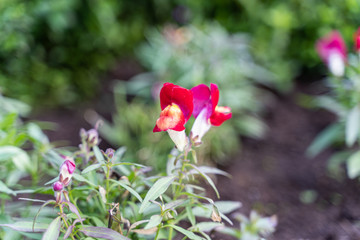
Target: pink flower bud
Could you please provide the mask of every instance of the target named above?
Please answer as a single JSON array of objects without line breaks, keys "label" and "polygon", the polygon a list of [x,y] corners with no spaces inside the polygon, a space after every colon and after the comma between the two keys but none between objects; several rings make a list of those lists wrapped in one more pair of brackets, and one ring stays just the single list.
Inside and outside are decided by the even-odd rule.
[{"label": "pink flower bud", "polygon": [[75,170],[76,166],[73,159],[69,157],[65,157],[66,160],[63,163],[60,168],[60,172],[59,177],[60,182],[65,186],[67,186],[69,183]]},{"label": "pink flower bud", "polygon": [[53,190],[57,192],[62,190],[64,186],[63,185],[60,181],[58,181],[54,183],[53,186]]}]

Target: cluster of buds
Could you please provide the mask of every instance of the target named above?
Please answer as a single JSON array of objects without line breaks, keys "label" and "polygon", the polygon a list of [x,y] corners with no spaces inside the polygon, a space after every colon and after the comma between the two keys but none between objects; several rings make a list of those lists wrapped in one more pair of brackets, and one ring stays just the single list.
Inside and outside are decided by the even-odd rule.
[{"label": "cluster of buds", "polygon": [[[328,67],[330,71],[334,76],[339,77],[344,76],[346,63],[347,63],[347,50],[346,45],[341,35],[338,31],[332,31],[331,33],[324,37],[318,40],[316,44],[316,49],[320,57]],[[359,55],[360,51],[360,27],[354,35],[354,46],[355,50]]]},{"label": "cluster of buds", "polygon": [[[219,91],[216,84],[211,84],[210,88],[203,84],[198,85],[190,90],[170,83],[165,83],[160,92],[160,103],[162,111],[152,132],[167,131],[170,137],[174,142],[179,151],[184,151],[189,144],[192,141],[196,145],[201,144],[201,139],[210,128],[212,126],[220,126],[225,121],[232,117],[231,109],[228,107],[222,107],[218,106],[219,96]],[[195,118],[195,121],[191,131],[191,141],[188,138],[185,133],[185,125],[191,116],[192,114]]]},{"label": "cluster of buds", "polygon": [[71,158],[63,155],[64,161],[60,167],[59,179],[53,185],[53,190],[55,191],[55,195],[58,202],[59,200],[60,202],[61,194],[64,190],[65,187],[68,186],[71,180],[73,174],[76,168],[76,166],[74,160]]}]

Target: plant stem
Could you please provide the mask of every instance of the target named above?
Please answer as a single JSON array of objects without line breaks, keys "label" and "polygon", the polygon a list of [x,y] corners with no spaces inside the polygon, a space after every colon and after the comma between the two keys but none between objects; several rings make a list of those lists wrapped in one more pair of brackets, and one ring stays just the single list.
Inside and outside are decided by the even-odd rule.
[{"label": "plant stem", "polygon": [[168,240],[172,240],[173,229],[171,226],[169,230]]},{"label": "plant stem", "polygon": [[157,230],[156,235],[154,239],[155,240],[159,239],[158,238],[158,237],[160,230],[160,225],[159,225]]},{"label": "plant stem", "polygon": [[[67,222],[67,221],[63,216],[64,212],[63,214],[63,207],[60,203],[59,207],[60,211],[60,215],[66,227],[67,230],[69,226]],[[75,239],[72,233],[71,232],[70,237],[74,240],[75,240]]]}]

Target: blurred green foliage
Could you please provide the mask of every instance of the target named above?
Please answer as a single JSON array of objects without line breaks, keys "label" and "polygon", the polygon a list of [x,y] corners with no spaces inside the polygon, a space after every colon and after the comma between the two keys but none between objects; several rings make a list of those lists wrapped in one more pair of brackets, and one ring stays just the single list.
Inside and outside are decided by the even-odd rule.
[{"label": "blurred green foliage", "polygon": [[93,96],[100,85],[99,77],[102,72],[109,69],[116,57],[131,53],[131,48],[143,38],[144,27],[156,20],[151,20],[152,13],[147,11],[150,4],[145,1],[141,4],[130,1],[117,1],[113,0],[101,1],[80,0],[68,1],[40,1],[5,0],[0,2],[0,59],[2,63],[0,67],[0,81],[1,91],[5,94],[33,104],[41,103],[43,105],[67,105]]},{"label": "blurred green foliage", "polygon": [[318,38],[333,29],[337,29],[342,33],[346,40],[350,41],[353,37],[354,31],[360,24],[360,2],[356,0],[290,0],[286,1],[278,0],[227,0],[207,1],[204,0],[200,1],[186,1],[192,13],[193,21],[202,22],[206,19],[214,19],[224,26],[231,32],[248,32],[252,39],[251,41],[252,49],[257,61],[263,66],[276,74],[277,86],[278,90],[286,90],[290,88],[292,84],[292,79],[299,74],[301,70],[315,74],[319,74],[320,68],[313,68],[319,65],[320,61],[314,50],[314,44]]},{"label": "blurred green foliage", "polygon": [[360,24],[360,3],[356,0],[313,0],[309,1],[297,0],[282,1],[278,0],[264,1],[258,0],[248,1],[244,0],[206,1],[173,1],[156,0],[118,1],[114,0],[100,1],[82,0],[64,1],[44,1],[2,0],[0,4],[0,59],[2,63],[0,67],[0,86],[3,93],[34,105],[38,103],[49,105],[66,105],[93,97],[101,85],[100,76],[114,64],[115,60],[121,57],[132,55],[135,48],[144,38],[144,32],[156,26],[170,22],[186,25],[190,23],[198,25],[205,25],[210,21],[217,21],[229,31],[234,33],[239,31],[249,33],[253,52],[258,62],[275,74],[274,80],[276,89],[286,90],[291,87],[292,79],[302,67],[311,68],[320,62],[314,52],[313,44],[317,38],[333,28],[339,29],[348,41],[352,37],[354,28]]}]

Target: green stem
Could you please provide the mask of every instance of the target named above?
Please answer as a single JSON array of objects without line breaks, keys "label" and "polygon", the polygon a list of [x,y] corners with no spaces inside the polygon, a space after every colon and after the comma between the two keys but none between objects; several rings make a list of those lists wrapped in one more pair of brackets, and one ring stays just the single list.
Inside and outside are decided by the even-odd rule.
[{"label": "green stem", "polygon": [[172,240],[173,229],[171,226],[169,230],[168,240]]},{"label": "green stem", "polygon": [[[67,224],[67,220],[63,217],[64,212],[63,214],[63,207],[60,203],[59,207],[60,211],[60,215],[66,227],[67,230],[69,227],[68,222]],[[71,239],[75,240],[75,239],[72,233],[70,235]]]},{"label": "green stem", "polygon": [[159,225],[157,230],[156,235],[154,239],[155,240],[159,239],[158,238],[158,237],[160,230],[160,225]]},{"label": "green stem", "polygon": [[106,166],[107,167],[106,178],[106,199],[108,199],[109,184],[110,174],[111,167],[110,167],[108,163]]}]

